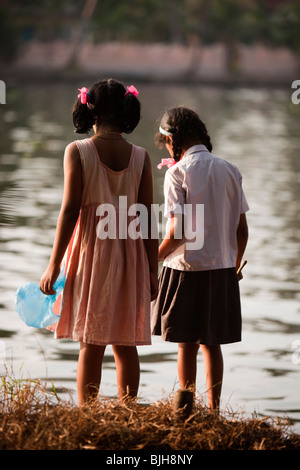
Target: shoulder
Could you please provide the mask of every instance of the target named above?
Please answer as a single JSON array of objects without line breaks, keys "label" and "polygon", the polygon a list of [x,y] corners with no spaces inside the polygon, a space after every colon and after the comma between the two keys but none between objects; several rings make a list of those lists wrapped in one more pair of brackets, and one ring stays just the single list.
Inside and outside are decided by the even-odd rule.
[{"label": "shoulder", "polygon": [[150,170],[152,169],[152,165],[150,157],[148,153],[145,148],[131,143],[132,147],[133,147],[134,157],[139,161],[142,166],[144,170]]},{"label": "shoulder", "polygon": [[[65,150],[65,154],[77,154],[79,153],[79,149],[81,145],[82,140],[75,140],[77,141],[73,141],[66,145]],[[86,140],[85,138],[84,140]]]},{"label": "shoulder", "polygon": [[242,176],[240,171],[236,164],[232,162],[227,161],[229,160],[221,159],[223,160],[223,164],[227,169],[229,171],[239,180],[241,181],[242,180]]},{"label": "shoulder", "polygon": [[180,186],[182,185],[185,178],[185,172],[184,167],[181,166],[183,165],[175,164],[166,171],[165,175],[165,179],[164,181],[165,187],[170,186]]},{"label": "shoulder", "polygon": [[215,165],[220,168],[224,168],[223,169],[225,172],[226,170],[234,174],[240,178],[241,176],[241,174],[236,164],[227,160],[226,159],[221,157],[214,154],[210,154],[211,158],[211,160],[213,160]]},{"label": "shoulder", "polygon": [[141,158],[146,158],[147,154],[148,156],[146,149],[143,147],[136,145],[132,143],[130,144],[132,145],[135,155]]},{"label": "shoulder", "polygon": [[69,143],[65,148],[74,153],[76,153],[80,152],[86,148],[90,148],[93,144],[91,138],[86,138],[82,139],[78,139]]},{"label": "shoulder", "polygon": [[71,166],[75,166],[80,164],[80,147],[76,144],[81,141],[74,141],[70,143],[65,147],[64,157],[64,161],[65,165]]}]

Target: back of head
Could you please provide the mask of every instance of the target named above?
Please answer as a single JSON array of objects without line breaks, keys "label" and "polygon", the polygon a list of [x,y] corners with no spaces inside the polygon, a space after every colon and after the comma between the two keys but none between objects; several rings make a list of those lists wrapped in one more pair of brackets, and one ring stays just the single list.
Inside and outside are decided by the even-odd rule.
[{"label": "back of head", "polygon": [[160,121],[160,129],[166,133],[159,132],[156,136],[155,139],[158,146],[164,145],[167,141],[167,135],[172,136],[172,142],[174,157],[176,161],[179,161],[183,149],[191,143],[198,140],[206,146],[210,152],[212,149],[212,144],[205,125],[196,112],[186,107],[174,107],[166,111]]},{"label": "back of head", "polygon": [[111,78],[101,80],[95,83],[89,90],[86,104],[82,104],[80,99],[77,100],[73,108],[73,121],[76,133],[88,133],[92,128],[94,124],[101,126],[106,126],[128,134],[132,132],[140,121],[140,102],[135,94],[126,92],[124,85],[120,82]]}]

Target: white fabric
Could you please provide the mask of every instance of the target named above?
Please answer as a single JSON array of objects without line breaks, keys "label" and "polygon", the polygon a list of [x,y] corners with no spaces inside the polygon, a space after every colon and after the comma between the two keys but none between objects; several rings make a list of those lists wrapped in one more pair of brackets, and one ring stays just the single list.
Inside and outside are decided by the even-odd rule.
[{"label": "white fabric", "polygon": [[168,136],[172,136],[172,133],[165,130],[160,126],[159,128],[159,132],[164,135]]},{"label": "white fabric", "polygon": [[[197,271],[235,267],[237,252],[237,238],[236,233],[241,214],[245,213],[249,208],[242,187],[242,177],[236,165],[229,162],[210,153],[204,145],[196,145],[187,150],[180,161],[166,171],[164,187],[165,207],[165,217],[171,217],[172,213],[185,213],[185,227],[190,227],[195,231],[196,235],[194,244],[185,230],[186,236],[182,244],[168,256],[164,259],[164,265],[179,270]],[[201,214],[201,207],[204,208],[204,222]],[[193,213],[188,209],[190,204],[193,208]],[[196,206],[200,210],[196,213]]]}]

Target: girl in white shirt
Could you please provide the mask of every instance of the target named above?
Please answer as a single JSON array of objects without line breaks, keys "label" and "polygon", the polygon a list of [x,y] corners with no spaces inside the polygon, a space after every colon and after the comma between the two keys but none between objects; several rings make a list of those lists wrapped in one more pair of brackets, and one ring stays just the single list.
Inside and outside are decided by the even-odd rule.
[{"label": "girl in white shirt", "polygon": [[164,340],[178,343],[178,372],[181,389],[195,388],[196,376],[197,353],[200,344],[204,359],[209,409],[219,409],[223,375],[223,360],[221,344],[231,343],[241,341],[241,309],[237,270],[241,263],[248,239],[248,228],[245,214],[249,208],[242,187],[242,177],[236,166],[212,154],[212,145],[205,125],[194,111],[183,107],[167,110],[162,118],[156,140],[158,146],[167,148],[172,158],[167,161],[169,168],[166,173],[164,186],[165,208],[165,215],[168,219],[165,236],[159,248],[159,259],[164,262],[159,281],[159,295],[153,303],[152,316],[152,334],[161,335]]}]

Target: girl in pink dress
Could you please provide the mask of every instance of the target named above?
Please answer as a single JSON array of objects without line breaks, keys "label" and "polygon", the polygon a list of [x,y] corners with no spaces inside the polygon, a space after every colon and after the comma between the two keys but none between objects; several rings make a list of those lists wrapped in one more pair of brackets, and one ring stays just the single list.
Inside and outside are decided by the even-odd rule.
[{"label": "girl in pink dress", "polygon": [[66,270],[66,282],[62,297],[55,310],[60,314],[59,321],[50,327],[56,338],[69,338],[80,342],[77,376],[78,399],[80,406],[88,399],[97,397],[100,385],[103,356],[107,345],[112,344],[116,367],[119,399],[137,396],[140,373],[137,346],[151,344],[150,319],[150,302],[155,298],[157,290],[158,241],[146,235],[142,237],[140,232],[129,230],[129,226],[137,227],[138,213],[131,210],[139,203],[147,208],[148,220],[147,228],[151,234],[151,209],[153,202],[153,184],[151,161],[145,149],[128,142],[121,135],[132,132],[140,121],[140,104],[137,90],[133,86],[125,88],[119,81],[110,79],[97,82],[90,89],[82,88],[73,109],[73,121],[77,133],[86,134],[93,129],[95,133],[92,137],[74,141],[66,147],[64,159],[64,193],[51,257],[47,268],[40,281],[40,288],[46,294],[53,294],[53,285],[63,263]]}]

